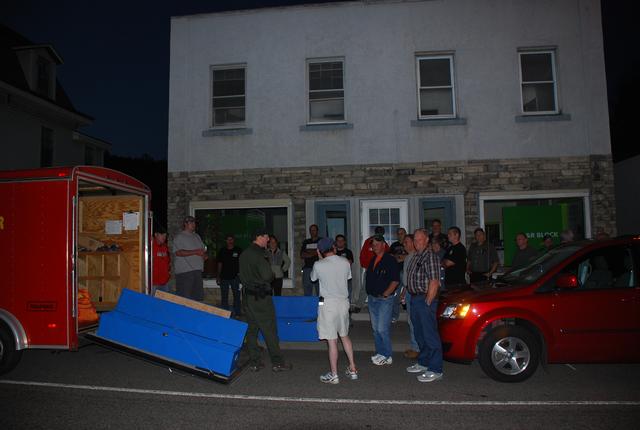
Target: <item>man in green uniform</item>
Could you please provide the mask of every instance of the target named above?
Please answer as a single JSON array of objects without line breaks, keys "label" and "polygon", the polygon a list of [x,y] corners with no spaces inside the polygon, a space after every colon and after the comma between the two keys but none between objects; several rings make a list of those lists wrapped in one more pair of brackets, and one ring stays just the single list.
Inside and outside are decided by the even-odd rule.
[{"label": "man in green uniform", "polygon": [[242,306],[249,325],[246,336],[247,347],[250,355],[249,369],[256,372],[265,366],[261,361],[261,353],[257,343],[258,331],[262,332],[270,357],[273,371],[278,372],[292,369],[291,364],[285,364],[284,358],[280,350],[274,308],[271,293],[271,283],[273,275],[265,250],[269,240],[269,235],[264,229],[260,228],[254,232],[252,244],[240,255],[239,264],[239,277],[243,287],[243,299]]}]

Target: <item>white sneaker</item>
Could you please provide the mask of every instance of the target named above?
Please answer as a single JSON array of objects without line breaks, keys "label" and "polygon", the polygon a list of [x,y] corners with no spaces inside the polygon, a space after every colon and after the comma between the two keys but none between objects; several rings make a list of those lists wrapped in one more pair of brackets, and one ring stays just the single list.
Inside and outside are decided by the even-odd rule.
[{"label": "white sneaker", "polygon": [[380,354],[376,354],[372,356],[371,357],[371,361],[374,362],[374,363],[382,358],[384,358],[384,356]]},{"label": "white sneaker", "polygon": [[387,365],[391,365],[393,362],[392,357],[389,357],[379,356],[382,357],[375,361],[373,361],[373,364],[380,366]]},{"label": "white sneaker", "polygon": [[418,376],[417,379],[420,382],[432,382],[443,378],[443,373],[438,373],[430,371],[428,371]]},{"label": "white sneaker", "polygon": [[339,379],[338,375],[331,372],[329,372],[325,374],[320,376],[320,381],[324,383],[333,384],[337,384],[339,383]]},{"label": "white sneaker", "polygon": [[416,363],[411,366],[407,367],[406,370],[409,373],[423,373],[427,371],[429,369],[425,366],[423,366],[418,363]]},{"label": "white sneaker", "polygon": [[348,366],[345,371],[345,375],[348,379],[353,380],[357,380],[358,378],[358,373],[356,369],[356,371],[352,371],[349,366]]}]

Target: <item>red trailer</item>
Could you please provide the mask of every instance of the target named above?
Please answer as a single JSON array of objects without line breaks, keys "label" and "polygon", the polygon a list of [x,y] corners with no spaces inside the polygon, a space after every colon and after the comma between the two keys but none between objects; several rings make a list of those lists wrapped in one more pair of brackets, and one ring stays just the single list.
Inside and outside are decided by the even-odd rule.
[{"label": "red trailer", "polygon": [[82,318],[82,307],[104,311],[114,307],[123,288],[148,294],[150,283],[150,189],[141,182],[122,173],[101,167],[80,166],[0,172],[0,374],[11,370],[18,362],[24,349],[40,348],[67,350],[77,350],[79,333],[97,322]]}]

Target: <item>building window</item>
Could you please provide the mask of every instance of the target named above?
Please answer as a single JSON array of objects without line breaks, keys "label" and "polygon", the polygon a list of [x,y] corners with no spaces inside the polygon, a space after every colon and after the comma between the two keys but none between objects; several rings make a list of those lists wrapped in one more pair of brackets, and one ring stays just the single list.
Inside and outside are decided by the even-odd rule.
[{"label": "building window", "polygon": [[[225,202],[197,202],[192,204],[193,214],[197,221],[197,232],[202,238],[207,248],[208,259],[205,263],[203,277],[207,280],[214,280],[218,275],[218,268],[217,261],[219,250],[225,246],[227,235],[232,234],[235,238],[235,245],[244,250],[251,245],[253,238],[253,232],[258,228],[264,228],[278,239],[280,248],[294,260],[293,247],[293,231],[290,201],[227,201]],[[291,276],[296,273],[292,267],[284,277],[288,279],[285,283],[289,288],[291,285]],[[214,286],[211,282],[205,281],[205,285]]]},{"label": "building window", "polygon": [[235,66],[231,67],[214,67],[212,70],[212,127],[225,127],[242,126],[245,124],[246,104],[245,96],[246,92],[246,67],[242,66]]},{"label": "building window", "polygon": [[53,157],[54,139],[53,130],[45,127],[41,127],[41,136],[40,167],[49,167],[53,165]]},{"label": "building window", "polygon": [[51,63],[45,58],[41,56],[38,56],[36,61],[37,73],[36,91],[41,95],[51,99],[52,96],[52,91]]},{"label": "building window", "polygon": [[344,100],[344,60],[330,59],[332,60],[310,60],[308,63],[308,85],[309,91],[308,98],[309,102],[308,123],[322,123],[341,122],[345,121]]},{"label": "building window", "polygon": [[453,74],[453,55],[439,56],[417,57],[418,93],[419,108],[418,119],[447,118],[456,118],[455,92]]},{"label": "building window", "polygon": [[554,51],[537,51],[533,52],[519,52],[520,64],[522,107],[523,113],[528,114],[553,114],[558,113],[557,100],[557,89]]}]

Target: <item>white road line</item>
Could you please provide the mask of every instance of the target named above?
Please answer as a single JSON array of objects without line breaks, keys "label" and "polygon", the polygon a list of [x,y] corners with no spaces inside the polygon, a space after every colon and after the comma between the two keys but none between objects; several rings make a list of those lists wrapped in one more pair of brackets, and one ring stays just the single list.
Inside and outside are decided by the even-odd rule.
[{"label": "white road line", "polygon": [[435,406],[640,406],[640,401],[595,401],[591,400],[563,401],[422,401],[400,400],[353,399],[339,398],[318,398],[275,396],[241,395],[194,392],[170,391],[87,385],[81,385],[28,381],[0,380],[0,384],[11,385],[67,389],[154,395],[165,396],[236,400],[299,403],[317,403],[377,405]]}]

